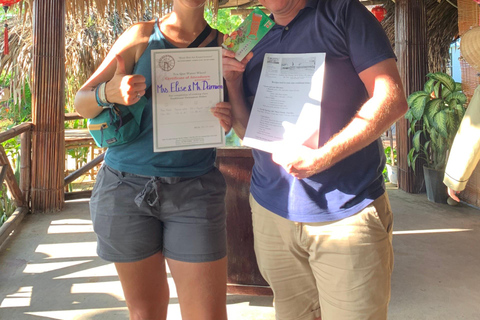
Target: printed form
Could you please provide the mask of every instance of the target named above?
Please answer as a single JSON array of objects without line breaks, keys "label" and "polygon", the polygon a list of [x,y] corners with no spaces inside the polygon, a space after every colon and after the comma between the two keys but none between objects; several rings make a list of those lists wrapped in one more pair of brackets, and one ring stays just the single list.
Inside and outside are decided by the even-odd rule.
[{"label": "printed form", "polygon": [[307,54],[265,54],[261,75],[252,109],[243,142],[244,145],[272,153],[277,148],[283,148],[291,144],[304,145],[313,149],[318,149],[319,139],[321,102],[323,86],[325,62],[325,53],[311,53]]}]

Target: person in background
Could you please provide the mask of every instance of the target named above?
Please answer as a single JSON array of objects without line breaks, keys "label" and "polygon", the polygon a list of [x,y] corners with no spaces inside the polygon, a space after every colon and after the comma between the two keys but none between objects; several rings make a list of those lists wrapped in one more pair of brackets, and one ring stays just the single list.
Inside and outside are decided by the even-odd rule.
[{"label": "person in background", "polygon": [[467,183],[480,158],[480,86],[477,86],[473,96],[466,110],[466,112],[455,137],[449,155],[447,163],[443,182],[448,187],[448,195],[454,200],[458,202],[460,201],[457,194],[465,189]]},{"label": "person in background", "polygon": [[[226,236],[225,221],[226,217],[224,199],[226,188],[225,180],[214,164],[216,154],[213,148],[153,153],[152,105],[151,97],[142,115],[141,132],[137,139],[127,144],[111,147],[106,151],[105,162],[98,174],[90,203],[90,208],[94,230],[97,235],[97,251],[99,256],[105,260],[114,262],[122,285],[131,320],[147,319],[151,320],[166,319],[169,297],[165,259],[175,283],[183,319],[226,320]],[[105,59],[76,95],[75,108],[84,118],[95,118],[103,109],[97,102],[95,89],[103,90],[105,102],[132,105],[139,101],[151,84],[151,49],[187,48],[205,29],[208,33],[206,39],[198,47],[219,46],[223,37],[215,30],[209,30],[204,17],[205,0],[174,0],[172,12],[160,20],[136,23],[120,36]],[[227,133],[231,127],[229,104],[221,103],[211,107]]]},{"label": "person in background", "polygon": [[271,13],[276,24],[254,48],[253,53],[240,62],[234,59],[234,53],[224,49],[224,75],[232,109],[233,127],[240,138],[244,137],[253,99],[265,93],[257,91],[265,53],[303,53],[326,52],[323,96],[321,102],[320,141],[318,150],[303,146],[283,146],[271,154],[253,149],[254,163],[250,189],[255,251],[260,271],[273,290],[277,320],[306,320],[387,319],[393,263],[392,234],[393,217],[382,175],[385,157],[380,137],[393,123],[404,115],[408,107],[392,49],[383,29],[368,9],[357,0],[259,0]]}]

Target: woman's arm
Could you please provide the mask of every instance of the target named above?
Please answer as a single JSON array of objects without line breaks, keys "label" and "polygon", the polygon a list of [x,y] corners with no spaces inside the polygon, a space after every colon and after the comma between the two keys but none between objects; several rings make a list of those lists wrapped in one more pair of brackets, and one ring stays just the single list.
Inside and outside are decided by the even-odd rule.
[{"label": "woman's arm", "polygon": [[107,101],[111,103],[118,103],[126,105],[131,105],[137,102],[141,96],[145,94],[146,85],[145,78],[141,75],[131,75],[135,64],[138,60],[148,44],[148,40],[152,31],[155,21],[139,23],[132,26],[121,35],[99,67],[80,89],[77,93],[75,98],[74,105],[77,112],[85,118],[94,118],[104,109],[97,102],[95,94],[95,90],[101,83],[106,82],[105,91]]}]

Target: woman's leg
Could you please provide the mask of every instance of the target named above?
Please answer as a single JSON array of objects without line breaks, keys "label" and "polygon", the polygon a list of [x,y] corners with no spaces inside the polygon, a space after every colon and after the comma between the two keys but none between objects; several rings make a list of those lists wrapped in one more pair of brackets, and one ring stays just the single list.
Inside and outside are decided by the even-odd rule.
[{"label": "woman's leg", "polygon": [[164,258],[161,253],[157,253],[152,256],[136,262],[120,263],[115,263],[116,268],[122,285],[131,320],[165,320],[166,318],[169,300],[169,291]]},{"label": "woman's leg", "polygon": [[211,262],[194,263],[177,261],[172,259],[167,259],[171,274],[175,282],[183,320],[227,320],[226,303],[227,257]]}]

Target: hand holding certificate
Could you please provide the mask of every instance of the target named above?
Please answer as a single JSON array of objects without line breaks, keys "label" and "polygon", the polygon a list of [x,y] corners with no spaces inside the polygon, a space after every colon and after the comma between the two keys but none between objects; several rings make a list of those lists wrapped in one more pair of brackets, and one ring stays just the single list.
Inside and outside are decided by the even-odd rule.
[{"label": "hand holding certificate", "polygon": [[243,142],[245,145],[268,152],[272,153],[279,148],[284,148],[289,145],[303,145],[312,149],[318,149],[319,139],[321,102],[324,76],[325,53],[310,53],[308,54],[265,54],[260,80]]},{"label": "hand holding certificate", "polygon": [[225,133],[217,118],[210,113],[210,108],[223,101],[223,83],[221,57],[221,47],[210,47],[206,48],[170,49],[151,50],[152,64],[152,97],[154,140],[154,152],[219,147],[225,145]]}]

